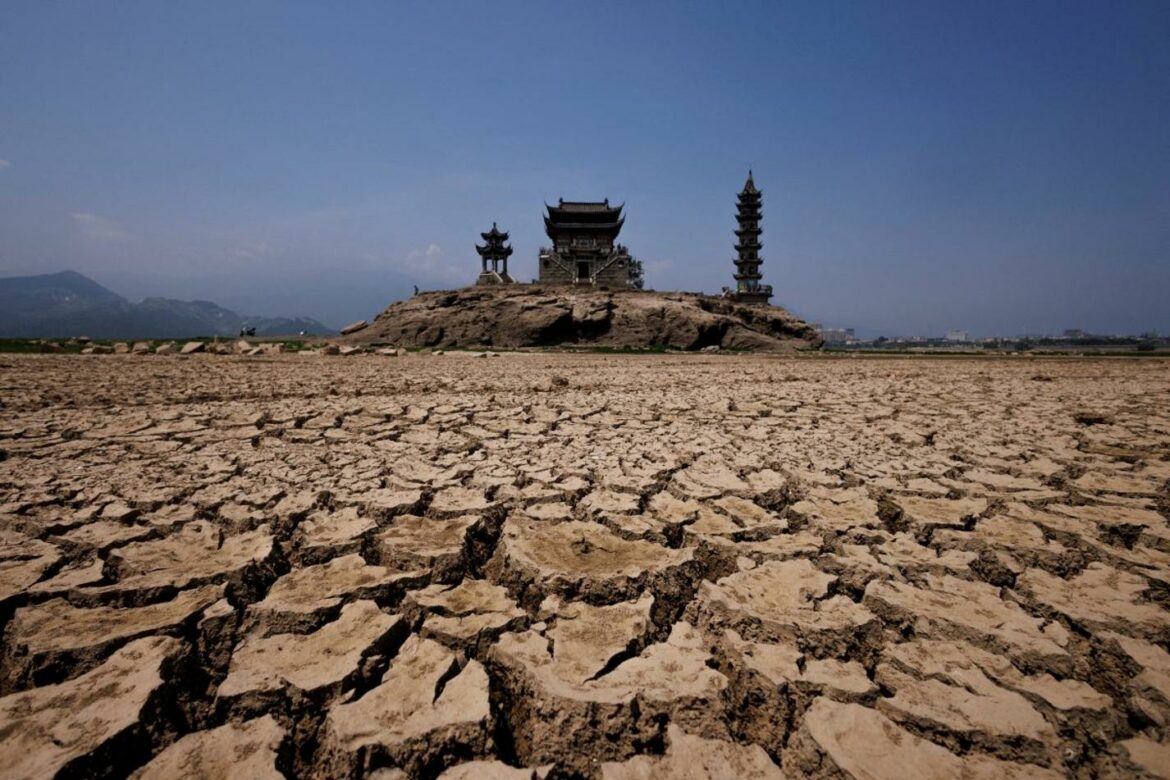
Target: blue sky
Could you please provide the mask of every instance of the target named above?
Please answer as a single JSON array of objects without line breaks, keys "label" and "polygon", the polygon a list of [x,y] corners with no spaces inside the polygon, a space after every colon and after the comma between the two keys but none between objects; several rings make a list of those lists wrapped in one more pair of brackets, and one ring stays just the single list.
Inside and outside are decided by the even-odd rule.
[{"label": "blue sky", "polygon": [[410,290],[470,284],[479,264],[472,245],[494,220],[513,233],[513,268],[522,279],[535,275],[543,201],[606,198],[627,204],[624,243],[646,263],[651,287],[715,291],[730,283],[735,196],[750,165],[764,194],[764,273],[781,304],[812,320],[882,334],[1042,332],[1074,327],[1115,333],[1170,326],[1170,2],[896,2],[573,3],[9,2],[0,15],[0,276],[76,269],[129,296],[205,297],[249,313],[317,316],[334,324],[368,315]]}]

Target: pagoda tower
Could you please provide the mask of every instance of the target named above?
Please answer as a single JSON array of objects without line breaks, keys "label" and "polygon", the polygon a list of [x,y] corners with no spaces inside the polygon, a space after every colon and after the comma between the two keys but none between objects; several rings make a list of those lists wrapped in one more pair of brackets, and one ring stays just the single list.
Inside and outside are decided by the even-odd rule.
[{"label": "pagoda tower", "polygon": [[485,243],[481,245],[476,244],[476,251],[481,256],[482,271],[476,283],[481,285],[494,284],[507,284],[514,283],[514,279],[508,274],[507,264],[508,258],[513,252],[513,248],[504,244],[509,238],[509,234],[498,230],[497,225],[493,222],[492,230],[480,234]]},{"label": "pagoda tower", "polygon": [[735,280],[736,286],[732,297],[739,302],[767,304],[772,295],[772,286],[761,284],[762,275],[759,268],[762,263],[760,255],[761,243],[759,239],[762,232],[760,226],[762,193],[756,187],[750,170],[743,189],[738,195],[736,216],[738,227],[735,233],[738,239],[735,248],[737,252]]}]

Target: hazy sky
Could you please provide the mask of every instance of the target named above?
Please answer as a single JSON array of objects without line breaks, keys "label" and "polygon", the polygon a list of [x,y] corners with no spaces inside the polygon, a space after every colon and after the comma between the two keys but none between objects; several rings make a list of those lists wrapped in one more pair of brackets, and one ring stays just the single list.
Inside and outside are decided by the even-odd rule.
[{"label": "hazy sky", "polygon": [[713,2],[709,3],[289,2],[8,2],[0,10],[0,276],[76,269],[128,296],[206,297],[248,313],[318,316],[334,325],[372,313],[416,283],[425,288],[471,283],[479,267],[473,244],[494,220],[512,232],[516,276],[535,276],[543,201],[609,198],[628,207],[622,241],[645,262],[651,287],[716,291],[731,282],[735,196],[751,166],[764,193],[764,274],[782,304],[809,319],[875,334],[1037,332],[1076,327],[1108,332],[1170,329],[1170,2]]}]

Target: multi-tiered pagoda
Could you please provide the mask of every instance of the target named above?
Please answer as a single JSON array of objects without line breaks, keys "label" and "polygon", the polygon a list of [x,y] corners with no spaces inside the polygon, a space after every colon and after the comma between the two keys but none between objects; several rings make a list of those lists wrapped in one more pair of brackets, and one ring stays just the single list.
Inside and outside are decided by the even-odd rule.
[{"label": "multi-tiered pagoda", "polygon": [[772,286],[761,284],[762,275],[759,268],[762,263],[760,255],[761,243],[759,239],[762,232],[760,226],[762,192],[755,187],[751,171],[750,172],[743,189],[738,195],[737,216],[738,228],[735,232],[738,239],[735,248],[737,252],[735,280],[737,284],[732,296],[735,300],[747,303],[767,303],[772,295]]},{"label": "multi-tiered pagoda", "polygon": [[553,246],[539,249],[539,280],[544,283],[603,286],[620,288],[631,286],[631,257],[626,247],[615,243],[624,221],[622,206],[611,207],[607,199],[602,202],[568,202],[560,199],[557,206],[546,205],[545,228]]},{"label": "multi-tiered pagoda", "polygon": [[504,244],[509,238],[509,234],[498,230],[496,223],[493,223],[492,229],[488,232],[481,233],[485,245],[476,245],[476,249],[481,258],[482,270],[476,284],[507,284],[515,282],[509,274],[507,266],[509,257],[513,252],[513,248]]}]

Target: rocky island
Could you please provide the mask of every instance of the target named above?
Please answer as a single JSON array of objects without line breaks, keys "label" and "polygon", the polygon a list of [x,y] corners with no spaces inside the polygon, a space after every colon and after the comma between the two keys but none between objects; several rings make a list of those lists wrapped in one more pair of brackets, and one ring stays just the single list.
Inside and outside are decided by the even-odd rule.
[{"label": "rocky island", "polygon": [[346,336],[351,342],[381,342],[410,347],[528,347],[584,345],[619,348],[666,347],[687,350],[715,347],[770,352],[788,352],[819,347],[820,339],[813,327],[782,308],[693,293],[667,293],[574,286],[534,285],[479,286],[452,291],[424,293],[391,305],[368,326]]},{"label": "rocky island", "polygon": [[493,224],[476,247],[482,269],[474,287],[459,290],[423,293],[388,306],[370,326],[360,322],[341,330],[351,342],[391,344],[410,347],[561,347],[582,345],[628,349],[666,348],[696,350],[720,348],[766,352],[787,352],[820,347],[821,341],[815,329],[783,308],[770,305],[773,287],[762,283],[760,228],[762,195],[750,173],[737,199],[735,289],[725,288],[721,295],[643,291],[642,265],[617,239],[625,220],[622,206],[611,206],[608,199],[599,202],[559,200],[557,206],[545,205],[544,223],[551,246],[539,250],[537,280],[532,284],[517,284],[507,267],[513,248],[506,243],[510,235]]}]

